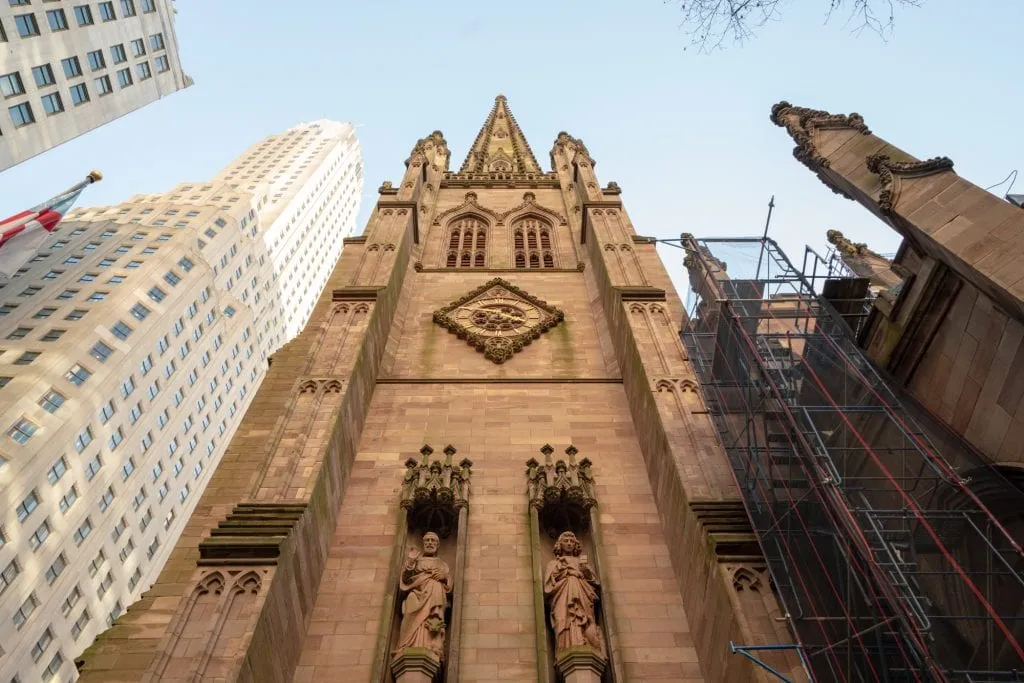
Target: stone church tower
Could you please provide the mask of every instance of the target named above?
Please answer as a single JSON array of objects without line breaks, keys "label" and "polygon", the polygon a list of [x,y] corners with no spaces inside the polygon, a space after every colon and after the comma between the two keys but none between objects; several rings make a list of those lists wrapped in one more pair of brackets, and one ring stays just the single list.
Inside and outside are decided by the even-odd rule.
[{"label": "stone church tower", "polygon": [[[386,182],[363,236],[350,239],[305,329],[273,357],[269,373],[158,581],[78,662],[83,681],[391,681],[744,682],[770,679],[764,671],[730,652],[730,646],[790,643],[749,523],[678,334],[683,308],[650,239],[637,235],[615,183],[599,184],[593,159],[581,140],[559,132],[550,151],[551,170],[543,171],[503,96],[498,96],[460,169],[449,170],[450,151],[440,131],[415,143],[399,183]],[[777,653],[763,659],[796,680],[804,680],[797,658]]]}]

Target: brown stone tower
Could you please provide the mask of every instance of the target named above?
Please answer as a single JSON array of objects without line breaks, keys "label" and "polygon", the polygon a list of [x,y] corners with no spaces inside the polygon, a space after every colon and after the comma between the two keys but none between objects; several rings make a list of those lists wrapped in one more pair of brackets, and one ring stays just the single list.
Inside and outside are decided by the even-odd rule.
[{"label": "brown stone tower", "polygon": [[[385,183],[363,236],[350,239],[305,330],[273,357],[272,368],[157,583],[85,655],[79,665],[84,681],[605,681],[768,681],[767,673],[730,651],[730,641],[744,645],[789,643],[748,519],[677,332],[684,312],[651,240],[636,234],[615,183],[599,184],[589,152],[580,140],[559,132],[550,153],[552,170],[543,172],[503,96],[498,96],[460,170],[449,171],[449,150],[440,131],[416,142],[399,183]],[[797,658],[779,653],[765,658],[773,667],[803,681]]]}]

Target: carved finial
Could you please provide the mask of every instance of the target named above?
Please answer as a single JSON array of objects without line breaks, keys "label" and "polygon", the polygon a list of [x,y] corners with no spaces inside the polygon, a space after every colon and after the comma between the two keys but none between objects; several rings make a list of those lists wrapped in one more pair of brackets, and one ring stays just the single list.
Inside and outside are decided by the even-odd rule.
[{"label": "carved finial", "polygon": [[529,458],[526,462],[527,467],[531,469],[534,468],[538,467],[540,463],[534,458]]},{"label": "carved finial", "polygon": [[549,444],[545,444],[540,450],[545,456],[550,456],[554,451],[553,447]]},{"label": "carved finial", "polygon": [[405,461],[405,466],[410,469],[413,468],[417,467],[418,463],[417,462],[414,458],[410,458]]},{"label": "carved finial", "polygon": [[536,199],[536,195],[532,192],[525,192],[523,196],[524,201],[531,202],[535,200]]},{"label": "carved finial", "polygon": [[459,466],[465,469],[468,469],[472,467],[473,463],[469,458],[464,458],[459,462]]},{"label": "carved finial", "polygon": [[458,451],[455,447],[450,444],[445,447],[443,452],[450,457],[454,455]]},{"label": "carved finial", "polygon": [[578,453],[578,449],[572,445],[570,445],[565,449],[565,453],[570,456],[570,459]]},{"label": "carved finial", "polygon": [[468,202],[476,202],[478,195],[474,192],[471,191],[466,193],[464,198]]},{"label": "carved finial", "polygon": [[496,102],[506,101],[507,99],[503,94],[499,92],[495,99]]},{"label": "carved finial", "polygon": [[432,448],[428,444],[424,444],[424,445],[419,451],[424,457],[428,457],[434,452]]}]

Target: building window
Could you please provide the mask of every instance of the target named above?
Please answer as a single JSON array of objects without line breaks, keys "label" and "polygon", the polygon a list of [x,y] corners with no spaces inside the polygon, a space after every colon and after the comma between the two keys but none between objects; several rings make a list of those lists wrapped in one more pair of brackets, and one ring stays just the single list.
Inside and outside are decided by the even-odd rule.
[{"label": "building window", "polygon": [[118,44],[111,46],[110,50],[112,58],[114,64],[124,63],[127,59],[126,52],[123,44]]},{"label": "building window", "polygon": [[66,556],[61,552],[54,561],[48,568],[45,573],[45,577],[48,583],[51,584],[62,574],[67,565],[67,561]]},{"label": "building window", "polygon": [[66,399],[63,395],[52,389],[50,389],[39,399],[38,403],[43,409],[52,414],[56,412],[64,403]]},{"label": "building window", "polygon": [[133,331],[133,329],[124,322],[119,320],[112,326],[111,331],[118,339],[125,340],[130,336]]},{"label": "building window", "polygon": [[134,0],[121,0],[121,4],[122,12],[123,17],[130,17],[136,15]]},{"label": "building window", "polygon": [[31,332],[32,328],[19,327],[8,334],[6,338],[10,340],[23,339]]},{"label": "building window", "polygon": [[49,115],[60,113],[64,111],[64,107],[59,93],[55,92],[41,96],[41,100],[44,111]]},{"label": "building window", "polygon": [[60,338],[67,330],[61,329],[51,329],[44,335],[41,338],[42,341],[48,341],[46,342],[54,341]]},{"label": "building window", "polygon": [[78,26],[83,26],[92,25],[94,22],[91,10],[88,5],[74,6],[74,12]]},{"label": "building window", "polygon": [[88,426],[76,436],[75,445],[76,452],[81,453],[92,442],[93,438],[91,431],[91,427]]},{"label": "building window", "polygon": [[120,386],[120,391],[122,398],[126,398],[135,390],[136,386],[133,377],[129,376]]},{"label": "building window", "polygon": [[48,537],[50,535],[51,531],[48,521],[46,519],[36,530],[29,539],[30,546],[33,551],[37,550]]},{"label": "building window", "polygon": [[62,514],[66,514],[68,511],[74,504],[77,501],[78,495],[76,486],[72,486],[70,490],[63,496],[59,502],[59,508]]},{"label": "building window", "polygon": [[144,80],[149,79],[152,75],[151,69],[149,63],[144,61],[137,64],[136,67],[137,74],[140,80]]},{"label": "building window", "polygon": [[144,13],[150,13],[156,11],[155,0],[140,0],[140,4],[141,8]]},{"label": "building window", "polygon": [[60,60],[65,75],[68,79],[82,76],[82,71],[78,57],[71,57]]},{"label": "building window", "polygon": [[162,73],[170,70],[168,58],[164,55],[160,55],[153,60],[156,69],[158,73]]},{"label": "building window", "polygon": [[12,560],[0,573],[0,593],[1,595],[16,578],[20,573],[20,568],[16,560]]},{"label": "building window", "polygon": [[34,115],[29,103],[25,102],[8,107],[9,113],[12,121],[16,127],[20,127],[28,125],[35,122]]},{"label": "building window", "polygon": [[78,586],[75,586],[62,604],[62,613],[66,616],[70,614],[70,613],[78,603],[82,596],[81,592]]},{"label": "building window", "polygon": [[[123,481],[127,480],[135,470],[135,464],[133,458],[129,457],[128,459],[122,467],[121,473],[121,477]],[[145,500],[144,487],[142,490],[142,500]]]},{"label": "building window", "polygon": [[28,443],[38,428],[34,423],[24,418],[18,421],[9,429],[8,434],[15,442],[23,445]]},{"label": "building window", "polygon": [[53,634],[51,629],[48,626],[36,642],[31,651],[31,655],[34,661],[38,661],[42,656],[53,640]]},{"label": "building window", "polygon": [[106,67],[105,60],[102,50],[95,50],[87,53],[87,61],[92,71],[97,71]]},{"label": "building window", "polygon": [[514,263],[516,268],[554,268],[555,264],[551,240],[551,227],[547,223],[532,217],[526,217],[516,222],[513,226]]},{"label": "building window", "polygon": [[16,507],[16,514],[19,522],[23,523],[39,505],[39,499],[37,494],[34,490]]},{"label": "building window", "polygon": [[[109,76],[104,75],[94,80],[94,84],[100,96],[110,94],[113,90]],[[101,267],[106,267],[111,264],[101,265]],[[113,263],[114,259],[106,259]]]},{"label": "building window", "polygon": [[108,488],[103,494],[99,502],[99,508],[101,512],[105,512],[109,507],[112,503],[115,497],[112,487],[108,487]]},{"label": "building window", "polygon": [[167,271],[164,276],[165,281],[172,286],[176,286],[181,280],[180,276],[172,271]]},{"label": "building window", "polygon": [[137,403],[134,407],[132,407],[129,413],[129,420],[130,424],[134,425],[140,418],[143,413],[143,411],[141,407],[141,403]]},{"label": "building window", "polygon": [[62,455],[48,471],[47,478],[51,485],[55,485],[64,475],[67,471],[67,463],[64,457]]},{"label": "building window", "polygon": [[64,661],[62,653],[59,650],[51,659],[43,673],[43,680],[47,682],[57,677],[63,665]]},{"label": "building window", "polygon": [[[25,352],[14,361],[13,365],[29,365],[42,354],[39,352],[30,351],[32,352]],[[44,336],[43,341],[52,341]]]},{"label": "building window", "polygon": [[39,66],[33,67],[32,71],[33,77],[38,87],[44,87],[52,85],[56,83],[54,74],[50,64],[44,64]]},{"label": "building window", "polygon": [[147,293],[148,295],[153,301],[158,302],[162,301],[166,295],[164,291],[157,286],[153,286]]},{"label": "building window", "polygon": [[90,355],[101,362],[104,362],[112,355],[113,351],[108,345],[101,341],[95,344],[90,350]]},{"label": "building window", "polygon": [[194,266],[194,264],[191,260],[186,257],[182,257],[179,261],[179,264],[185,272],[189,272]]},{"label": "building window", "polygon": [[69,29],[66,16],[62,9],[57,9],[55,10],[50,10],[46,12],[48,23],[51,31],[60,31]]},{"label": "building window", "polygon": [[100,424],[105,424],[112,418],[116,411],[112,400],[108,400],[101,408],[99,415]]},{"label": "building window", "polygon": [[19,35],[23,38],[31,37],[40,35],[39,27],[34,14],[15,15],[15,22]]},{"label": "building window", "polygon": [[86,465],[85,472],[87,481],[91,481],[93,477],[97,474],[102,467],[102,459],[97,455]]},{"label": "building window", "polygon": [[131,260],[124,266],[129,269],[136,269],[142,266],[142,261],[136,260]]},{"label": "building window", "polygon": [[64,317],[65,320],[74,321],[80,320],[86,315],[88,311],[83,309],[75,309],[70,312]]},{"label": "building window", "polygon": [[125,68],[117,71],[117,76],[120,88],[124,88],[132,85],[133,81],[131,73],[130,68]]},{"label": "building window", "polygon": [[93,528],[91,521],[88,516],[73,534],[73,540],[76,545],[80,545],[90,535]]},{"label": "building window", "polygon": [[142,321],[149,315],[150,311],[148,308],[140,303],[136,303],[130,310],[131,313],[137,320]]},{"label": "building window", "polygon": [[73,103],[77,106],[89,102],[90,99],[86,85],[83,83],[74,85],[70,89],[71,96]]},{"label": "building window", "polygon": [[94,293],[88,297],[88,301],[92,302],[96,302],[104,300],[107,296],[109,292],[99,291]]},{"label": "building window", "polygon": [[98,7],[101,20],[105,22],[110,21],[114,21],[116,18],[112,1],[103,1],[105,2],[100,2]]},{"label": "building window", "polygon": [[30,595],[14,614],[12,618],[12,622],[16,628],[20,629],[33,613],[38,605],[38,601],[33,593]]},{"label": "building window", "polygon": [[122,428],[118,427],[114,433],[112,433],[108,440],[108,449],[112,451],[116,450],[123,441],[124,437]]},{"label": "building window", "polygon": [[10,97],[23,94],[26,92],[19,72],[16,71],[0,76],[0,93],[5,97]]},{"label": "building window", "polygon": [[72,635],[73,639],[77,640],[83,630],[90,620],[91,618],[89,611],[85,609],[72,625],[70,631]]},{"label": "building window", "polygon": [[146,50],[145,41],[142,39],[135,39],[131,41],[131,46],[132,52],[135,57],[140,57],[146,55]]}]

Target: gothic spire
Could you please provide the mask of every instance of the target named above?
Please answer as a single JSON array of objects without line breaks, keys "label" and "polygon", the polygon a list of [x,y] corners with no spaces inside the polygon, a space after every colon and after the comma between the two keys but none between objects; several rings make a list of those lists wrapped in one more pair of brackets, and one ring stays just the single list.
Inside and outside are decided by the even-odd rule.
[{"label": "gothic spire", "polygon": [[518,173],[542,173],[526,139],[511,113],[504,95],[498,94],[494,105],[476,138],[461,168],[460,173],[474,172],[479,173],[495,172]]}]

